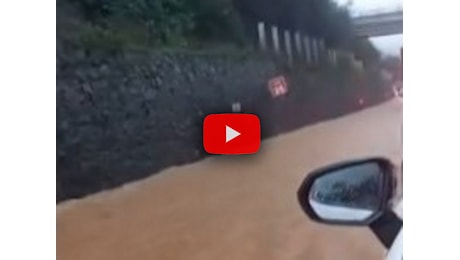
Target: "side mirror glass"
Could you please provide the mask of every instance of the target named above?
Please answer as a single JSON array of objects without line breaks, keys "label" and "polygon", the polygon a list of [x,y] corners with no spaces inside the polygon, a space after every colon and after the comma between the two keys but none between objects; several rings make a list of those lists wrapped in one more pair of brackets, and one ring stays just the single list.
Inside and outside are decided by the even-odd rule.
[{"label": "side mirror glass", "polygon": [[301,205],[304,210],[313,220],[330,223],[341,224],[357,224],[366,225],[379,216],[387,205],[391,192],[392,183],[391,176],[392,167],[391,163],[383,159],[370,159],[359,161],[349,162],[322,169],[309,174],[299,190],[298,194]]}]

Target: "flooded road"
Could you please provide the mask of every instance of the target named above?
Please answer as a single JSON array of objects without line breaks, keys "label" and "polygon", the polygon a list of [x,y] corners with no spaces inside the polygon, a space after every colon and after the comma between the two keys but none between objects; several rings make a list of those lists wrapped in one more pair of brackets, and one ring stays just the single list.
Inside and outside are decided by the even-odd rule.
[{"label": "flooded road", "polygon": [[402,104],[395,100],[348,116],[307,127],[263,141],[259,154],[248,156],[217,156],[189,165],[170,168],[154,176],[111,191],[103,192],[80,200],[63,202],[57,206],[57,260],[82,260],[203,259],[207,260],[270,259],[342,259],[383,259],[384,249],[368,229],[363,227],[331,227],[311,222],[302,212],[297,202],[296,191],[307,172],[321,166],[342,160],[372,156],[384,156],[400,163],[402,152],[401,141]]}]

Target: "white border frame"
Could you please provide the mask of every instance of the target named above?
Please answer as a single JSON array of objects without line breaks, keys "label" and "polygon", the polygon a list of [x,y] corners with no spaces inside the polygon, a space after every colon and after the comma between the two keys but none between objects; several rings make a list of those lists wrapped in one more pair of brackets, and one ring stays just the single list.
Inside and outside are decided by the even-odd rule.
[{"label": "white border frame", "polygon": [[[460,252],[457,237],[460,233],[460,179],[459,175],[460,119],[460,59],[458,30],[459,8],[455,1],[406,1],[404,16],[404,67],[405,99],[404,116],[404,141],[405,163],[404,186],[406,198],[406,219],[404,247],[405,259],[460,259]],[[0,5],[0,29],[2,36],[0,42],[0,117],[2,121],[0,136],[0,175],[0,203],[1,207],[0,236],[1,241],[0,259],[55,259],[55,253],[55,105],[55,2],[37,1],[2,1]]]},{"label": "white border frame", "polygon": [[55,181],[56,155],[56,107],[55,103],[56,89],[56,1],[0,1],[0,113],[1,123],[0,130],[0,246],[0,259],[56,259],[55,239],[56,235]]},{"label": "white border frame", "polygon": [[460,75],[458,62],[460,61],[460,40],[458,26],[460,16],[458,12],[460,6],[454,1],[406,1],[404,8],[404,102],[404,172],[405,216],[404,259],[460,259],[458,236],[460,232],[460,170],[460,162],[458,149],[460,145]]}]

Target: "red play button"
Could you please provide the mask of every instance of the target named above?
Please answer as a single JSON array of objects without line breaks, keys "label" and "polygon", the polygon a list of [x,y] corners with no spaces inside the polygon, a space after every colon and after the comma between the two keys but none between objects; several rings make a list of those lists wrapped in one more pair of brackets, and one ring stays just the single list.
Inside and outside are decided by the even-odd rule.
[{"label": "red play button", "polygon": [[258,152],[260,145],[260,122],[258,116],[251,114],[243,114],[234,113],[230,114],[211,114],[205,117],[203,127],[203,143],[205,151],[212,154],[252,154]]}]

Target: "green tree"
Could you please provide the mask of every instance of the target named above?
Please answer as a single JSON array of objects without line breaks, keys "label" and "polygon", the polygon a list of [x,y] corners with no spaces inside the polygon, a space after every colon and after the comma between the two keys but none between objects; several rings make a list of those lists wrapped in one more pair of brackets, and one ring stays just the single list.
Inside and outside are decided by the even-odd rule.
[{"label": "green tree", "polygon": [[244,39],[244,33],[243,26],[241,22],[240,16],[234,7],[232,0],[188,0],[189,4],[194,15],[195,26],[193,31],[194,35],[197,39],[208,41],[237,42],[241,43]]},{"label": "green tree", "polygon": [[173,43],[183,39],[186,35],[190,33],[194,26],[193,18],[193,14],[187,4],[184,0],[113,0],[110,5],[110,10],[113,15],[129,20],[132,23],[138,23],[145,27],[147,34],[149,44],[160,43]]},{"label": "green tree", "polygon": [[355,39],[352,43],[351,49],[355,55],[356,58],[363,61],[364,65],[367,66],[372,65],[370,66],[375,65],[379,62],[380,58],[380,53],[370,41],[370,40],[363,38],[357,38],[359,39]]}]

